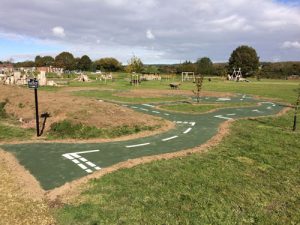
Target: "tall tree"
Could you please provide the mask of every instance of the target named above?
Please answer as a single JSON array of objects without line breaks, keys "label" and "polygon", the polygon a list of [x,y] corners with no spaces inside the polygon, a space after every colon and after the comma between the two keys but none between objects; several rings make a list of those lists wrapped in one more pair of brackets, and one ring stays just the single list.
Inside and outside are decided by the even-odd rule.
[{"label": "tall tree", "polygon": [[81,57],[78,63],[77,68],[83,71],[89,71],[91,68],[92,62],[90,58],[88,57],[90,56],[85,55]]},{"label": "tall tree", "polygon": [[75,59],[73,55],[71,53],[67,52],[63,52],[61,53],[55,57],[55,66],[61,68],[63,68],[65,70],[73,70],[75,66]]},{"label": "tall tree", "polygon": [[42,57],[39,55],[38,54],[35,58],[35,65],[36,67],[40,67],[43,66]]},{"label": "tall tree", "polygon": [[128,62],[128,64],[126,68],[126,71],[132,73],[132,72],[141,73],[143,70],[143,64],[140,58],[139,58],[135,56],[133,56]]},{"label": "tall tree", "polygon": [[42,61],[44,66],[53,66],[54,64],[54,58],[51,56],[44,56],[43,58],[42,56]]},{"label": "tall tree", "polygon": [[255,49],[251,47],[247,46],[240,46],[234,50],[231,55],[229,59],[229,67],[230,69],[237,68],[235,69],[241,68],[243,76],[244,75],[248,75],[255,72],[258,69],[259,65],[259,57],[258,57]]},{"label": "tall tree", "polygon": [[97,59],[94,63],[96,67],[96,69],[101,70],[112,72],[117,71],[121,69],[121,63],[116,59],[111,57],[109,58],[102,58],[98,60]]},{"label": "tall tree", "polygon": [[212,61],[207,57],[202,57],[204,58],[199,58],[196,62],[196,71],[201,74],[206,75],[211,75],[213,74],[213,70],[214,70]]}]

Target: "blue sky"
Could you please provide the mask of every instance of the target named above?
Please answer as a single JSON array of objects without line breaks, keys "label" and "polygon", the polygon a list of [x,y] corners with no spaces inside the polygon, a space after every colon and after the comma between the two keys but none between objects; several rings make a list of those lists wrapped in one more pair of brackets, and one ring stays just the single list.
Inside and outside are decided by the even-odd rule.
[{"label": "blue sky", "polygon": [[55,56],[63,51],[70,51],[77,57],[87,54],[94,60],[103,57],[114,57],[124,63],[134,55],[138,56],[146,63],[177,63],[184,60],[190,60],[194,61],[198,58],[206,56],[211,58],[215,62],[223,62],[227,61],[232,51],[240,45],[248,45],[255,48],[262,61],[283,61],[300,60],[300,1],[292,0],[192,0],[66,0],[45,0],[41,1],[33,0],[2,0],[0,11],[0,61],[11,59],[15,61],[33,60],[36,55],[48,55]]}]

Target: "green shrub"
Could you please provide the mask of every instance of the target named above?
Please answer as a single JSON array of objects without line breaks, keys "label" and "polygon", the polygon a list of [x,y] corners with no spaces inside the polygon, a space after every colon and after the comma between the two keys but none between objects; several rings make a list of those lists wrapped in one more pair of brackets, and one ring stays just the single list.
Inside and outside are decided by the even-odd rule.
[{"label": "green shrub", "polygon": [[78,139],[101,138],[110,138],[133,134],[141,131],[148,130],[153,130],[159,127],[157,126],[141,126],[137,125],[133,126],[121,126],[109,129],[103,129],[92,126],[88,126],[81,124],[75,124],[68,120],[64,120],[59,122],[52,124],[50,130],[48,134],[48,139],[58,139],[73,138]]}]

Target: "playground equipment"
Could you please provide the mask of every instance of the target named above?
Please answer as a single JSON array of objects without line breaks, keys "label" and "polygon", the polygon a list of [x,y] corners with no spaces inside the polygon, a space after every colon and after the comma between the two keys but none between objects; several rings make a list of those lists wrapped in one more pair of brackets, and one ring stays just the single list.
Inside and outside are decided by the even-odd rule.
[{"label": "playground equipment", "polygon": [[106,85],[107,81],[107,80],[111,80],[112,82],[113,78],[112,73],[108,73],[110,74],[102,74],[99,79],[100,81],[104,80]]},{"label": "playground equipment", "polygon": [[141,81],[148,81],[157,80],[161,80],[161,76],[159,74],[151,73],[147,73],[149,74],[144,74],[141,76],[140,77]]},{"label": "playground equipment", "polygon": [[138,86],[141,82],[140,77],[140,75],[135,73],[132,73],[131,75],[131,79],[130,84],[134,86]]},{"label": "playground equipment", "polygon": [[182,82],[187,81],[193,80],[191,81],[195,82],[195,77],[194,72],[182,72]]},{"label": "playground equipment", "polygon": [[234,67],[233,69],[233,71],[232,75],[228,74],[228,80],[233,81],[237,81],[237,82],[242,78],[242,74],[241,69],[240,67],[237,71]]}]

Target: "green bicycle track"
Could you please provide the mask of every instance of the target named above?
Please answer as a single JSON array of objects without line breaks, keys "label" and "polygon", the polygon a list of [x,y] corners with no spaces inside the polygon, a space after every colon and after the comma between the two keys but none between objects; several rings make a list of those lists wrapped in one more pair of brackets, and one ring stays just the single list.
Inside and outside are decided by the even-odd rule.
[{"label": "green bicycle track", "polygon": [[[81,154],[85,159],[102,168],[108,167],[120,162],[145,156],[158,155],[160,154],[174,152],[199,146],[207,141],[216,134],[220,124],[230,118],[234,119],[272,115],[277,113],[284,107],[270,102],[265,102],[258,106],[240,108],[228,108],[220,109],[214,112],[198,115],[193,115],[178,113],[172,113],[165,111],[155,109],[148,105],[126,105],[126,107],[130,107],[140,112],[162,117],[171,121],[180,121],[183,123],[176,123],[175,129],[156,135],[132,140],[106,143],[42,143],[20,144],[8,144],[0,146],[4,150],[12,153],[18,160],[40,183],[45,190],[50,190],[69,182],[87,175],[88,173],[69,159],[61,155],[68,153],[95,150],[100,150],[97,152],[93,152],[86,154]],[[243,95],[231,99],[232,102],[242,101],[255,102],[262,102]],[[203,102],[219,101],[217,98],[201,98]],[[148,143],[147,145],[127,148],[126,146],[137,145]],[[94,172],[96,168],[88,167]],[[163,141],[162,140],[172,137],[172,139]],[[193,127],[191,122],[196,122]],[[184,133],[190,128],[189,132]],[[229,101],[223,99],[221,101]]]}]

